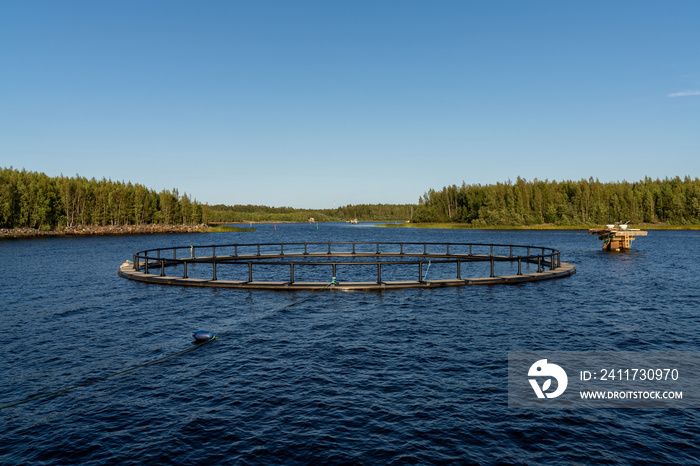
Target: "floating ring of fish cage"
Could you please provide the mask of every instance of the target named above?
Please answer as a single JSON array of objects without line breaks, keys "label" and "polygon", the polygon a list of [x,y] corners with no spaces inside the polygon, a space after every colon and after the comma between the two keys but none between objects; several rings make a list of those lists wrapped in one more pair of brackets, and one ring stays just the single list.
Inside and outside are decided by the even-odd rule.
[{"label": "floating ring of fish cage", "polygon": [[473,243],[380,242],[300,242],[296,243],[264,243],[209,245],[192,245],[144,250],[136,253],[119,267],[118,273],[121,277],[142,282],[170,285],[246,289],[293,290],[376,290],[398,288],[427,288],[453,286],[513,284],[567,277],[575,273],[575,266],[561,261],[561,252],[555,248],[525,245]]}]

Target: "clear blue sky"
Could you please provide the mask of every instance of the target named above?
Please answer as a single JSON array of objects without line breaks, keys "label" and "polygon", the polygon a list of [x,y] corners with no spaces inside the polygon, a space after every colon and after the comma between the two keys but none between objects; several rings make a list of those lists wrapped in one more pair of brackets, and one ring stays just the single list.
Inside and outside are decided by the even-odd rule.
[{"label": "clear blue sky", "polygon": [[156,190],[176,188],[204,203],[249,204],[319,208],[362,203],[413,203],[427,190],[453,184],[486,184],[520,177],[556,180],[596,177],[603,181],[700,175],[700,2],[696,1],[290,1],[59,1],[5,0],[0,3],[0,167],[136,182]]}]

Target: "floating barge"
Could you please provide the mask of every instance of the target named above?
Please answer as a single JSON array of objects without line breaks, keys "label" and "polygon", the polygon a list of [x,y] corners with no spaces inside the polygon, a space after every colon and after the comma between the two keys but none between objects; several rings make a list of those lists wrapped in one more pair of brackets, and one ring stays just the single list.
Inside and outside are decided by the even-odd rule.
[{"label": "floating barge", "polygon": [[629,250],[631,247],[630,242],[636,239],[636,236],[647,236],[647,231],[629,228],[627,224],[622,224],[618,223],[613,225],[612,224],[606,225],[606,228],[598,229],[589,229],[588,234],[598,235],[600,240],[604,240],[603,251],[622,252]]}]

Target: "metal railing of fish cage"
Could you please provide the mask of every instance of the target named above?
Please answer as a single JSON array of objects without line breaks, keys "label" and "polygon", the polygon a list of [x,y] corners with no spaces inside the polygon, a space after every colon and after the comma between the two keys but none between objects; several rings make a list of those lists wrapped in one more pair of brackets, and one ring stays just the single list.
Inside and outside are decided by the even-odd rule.
[{"label": "metal railing of fish cage", "polygon": [[[455,264],[454,275],[447,280],[462,281],[462,265],[466,263],[485,262],[489,263],[489,278],[497,278],[496,265],[505,262],[518,265],[516,276],[523,276],[523,265],[537,264],[537,274],[561,267],[561,252],[554,248],[505,244],[426,242],[297,242],[293,243],[262,243],[184,246],[149,249],[133,254],[133,270],[148,275],[166,277],[165,268],[175,266],[182,266],[182,280],[188,280],[188,267],[197,264],[211,264],[211,272],[205,283],[199,286],[216,286],[221,268],[233,265],[247,265],[247,279],[237,281],[242,287],[254,282],[255,270],[263,266],[283,267],[288,269],[284,280],[257,280],[258,284],[262,282],[292,285],[296,283],[295,267],[329,267],[330,277],[339,284],[344,280],[337,273],[339,267],[373,267],[376,271],[370,279],[359,280],[365,282],[384,283],[383,270],[397,266],[414,267],[413,280],[403,280],[417,284],[425,284],[425,265]],[[378,259],[356,261],[357,258]]]}]

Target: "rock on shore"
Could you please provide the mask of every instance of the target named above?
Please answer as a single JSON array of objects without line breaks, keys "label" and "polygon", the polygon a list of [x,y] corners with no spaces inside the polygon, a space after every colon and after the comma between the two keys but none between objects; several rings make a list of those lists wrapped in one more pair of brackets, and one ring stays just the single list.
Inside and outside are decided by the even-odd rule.
[{"label": "rock on shore", "polygon": [[62,229],[47,231],[29,228],[0,229],[0,239],[7,238],[52,237],[73,236],[125,235],[157,234],[176,233],[193,233],[206,231],[208,227],[206,224],[194,225],[173,225],[151,224],[145,224],[143,225],[90,226],[82,226],[66,227]]}]

